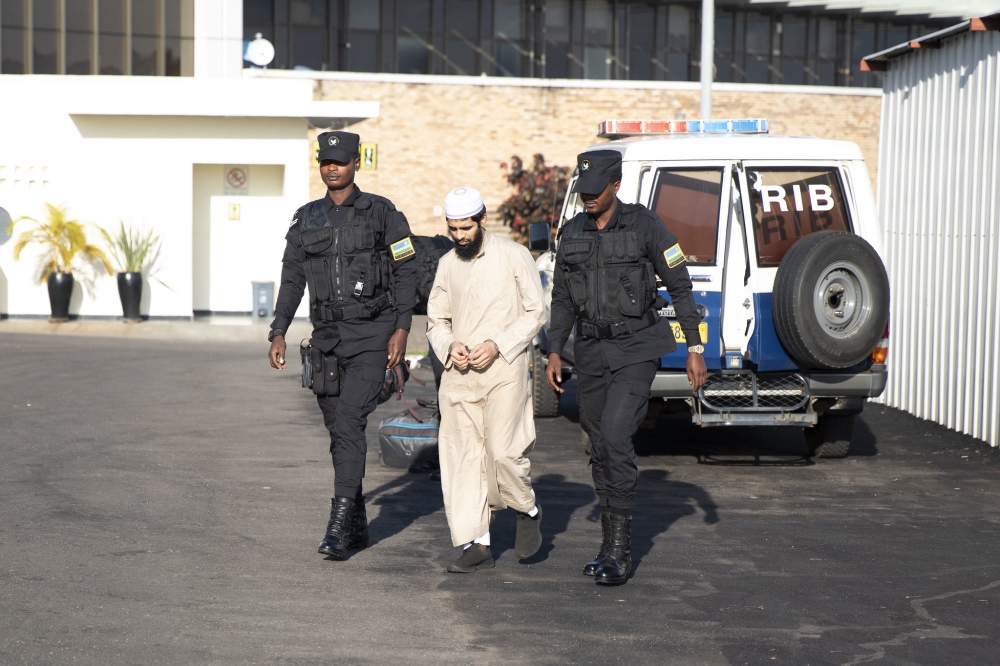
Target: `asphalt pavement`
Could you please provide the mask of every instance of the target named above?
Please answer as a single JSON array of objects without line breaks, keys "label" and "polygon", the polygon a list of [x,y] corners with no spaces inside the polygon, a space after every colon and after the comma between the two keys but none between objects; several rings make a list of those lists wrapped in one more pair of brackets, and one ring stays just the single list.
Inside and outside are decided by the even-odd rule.
[{"label": "asphalt pavement", "polygon": [[[1000,653],[1000,566],[999,453],[983,443],[891,409],[871,404],[859,420],[849,459],[810,460],[798,429],[696,429],[684,418],[666,415],[636,438],[641,477],[634,523],[635,576],[623,587],[601,588],[579,571],[600,545],[599,515],[582,447],[572,391],[564,396],[561,417],[537,421],[538,441],[532,459],[536,492],[544,510],[544,548],[525,564],[513,555],[514,513],[505,511],[492,530],[497,568],[464,576],[444,572],[457,553],[450,545],[439,485],[425,475],[379,466],[376,423],[404,407],[393,399],[370,418],[367,478],[372,546],[340,563],[316,553],[327,520],[333,483],[326,433],[311,393],[300,388],[296,369],[271,371],[262,344],[0,334],[0,664],[796,664],[996,664]],[[410,382],[408,399],[434,395]]]}]

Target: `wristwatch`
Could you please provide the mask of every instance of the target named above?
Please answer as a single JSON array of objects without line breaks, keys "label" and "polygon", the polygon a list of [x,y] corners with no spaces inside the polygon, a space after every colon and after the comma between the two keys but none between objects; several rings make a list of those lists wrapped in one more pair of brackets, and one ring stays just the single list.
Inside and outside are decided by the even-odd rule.
[{"label": "wristwatch", "polygon": [[285,333],[282,329],[271,329],[267,337],[268,342],[272,342],[275,337],[284,337]]},{"label": "wristwatch", "polygon": [[696,345],[688,346],[688,352],[693,353],[700,354],[704,354],[704,346],[701,344]]}]

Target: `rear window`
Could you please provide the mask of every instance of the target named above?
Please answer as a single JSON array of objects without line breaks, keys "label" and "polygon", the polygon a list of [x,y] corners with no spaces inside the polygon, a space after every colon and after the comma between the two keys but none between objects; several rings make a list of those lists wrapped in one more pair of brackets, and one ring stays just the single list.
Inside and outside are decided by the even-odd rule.
[{"label": "rear window", "polygon": [[710,265],[716,263],[717,238],[723,174],[723,168],[711,169],[660,169],[657,173],[650,208],[677,238],[689,264]]},{"label": "rear window", "polygon": [[783,168],[747,168],[747,176],[750,187],[750,197],[758,263],[761,267],[778,265],[785,254],[795,242],[805,235],[826,230],[852,231],[837,168],[811,169]]}]

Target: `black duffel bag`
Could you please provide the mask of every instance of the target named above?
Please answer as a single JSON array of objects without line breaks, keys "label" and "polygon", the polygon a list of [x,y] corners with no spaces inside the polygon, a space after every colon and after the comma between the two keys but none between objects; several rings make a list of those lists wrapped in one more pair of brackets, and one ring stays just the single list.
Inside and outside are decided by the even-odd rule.
[{"label": "black duffel bag", "polygon": [[424,416],[411,408],[380,421],[379,426],[380,459],[383,466],[395,468],[406,468],[422,465],[438,455],[438,436],[440,420],[440,415],[437,411]]}]

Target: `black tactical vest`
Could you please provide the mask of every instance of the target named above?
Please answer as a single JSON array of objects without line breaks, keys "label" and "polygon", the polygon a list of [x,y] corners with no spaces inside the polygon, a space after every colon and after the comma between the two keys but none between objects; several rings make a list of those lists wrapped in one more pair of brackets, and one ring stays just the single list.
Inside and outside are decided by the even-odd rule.
[{"label": "black tactical vest", "polygon": [[299,219],[301,226],[300,241],[305,253],[304,269],[309,289],[312,318],[327,321],[336,321],[373,316],[393,303],[388,248],[372,222],[372,206],[350,207],[348,217],[338,229],[329,226],[322,201],[314,201],[299,210]]},{"label": "black tactical vest", "polygon": [[610,338],[639,330],[655,323],[658,317],[653,307],[657,296],[654,266],[644,253],[636,228],[638,216],[632,206],[620,203],[623,207],[617,226],[601,230],[584,230],[584,217],[570,221],[561,232],[561,243],[559,248],[568,269],[566,279],[578,321],[577,333],[585,337]]}]

